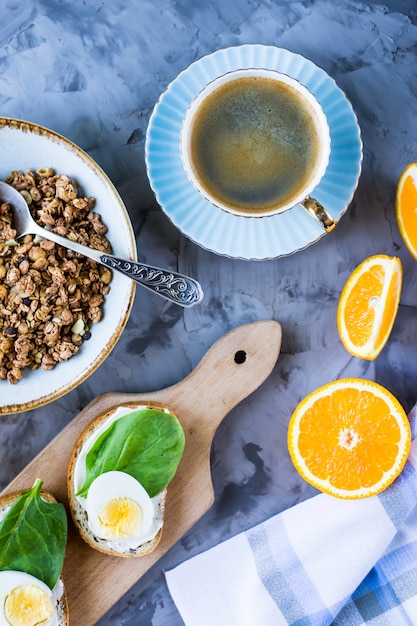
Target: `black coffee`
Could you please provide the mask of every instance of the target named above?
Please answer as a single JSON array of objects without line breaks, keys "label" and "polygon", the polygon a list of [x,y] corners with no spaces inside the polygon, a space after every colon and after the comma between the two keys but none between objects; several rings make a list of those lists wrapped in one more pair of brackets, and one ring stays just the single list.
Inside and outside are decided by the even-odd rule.
[{"label": "black coffee", "polygon": [[238,78],[216,88],[201,104],[194,115],[190,133],[190,158],[195,176],[201,186],[217,201],[237,211],[268,211],[291,202],[314,176],[321,151],[319,136],[315,121],[315,113],[299,92],[292,86],[267,77],[254,76]]}]

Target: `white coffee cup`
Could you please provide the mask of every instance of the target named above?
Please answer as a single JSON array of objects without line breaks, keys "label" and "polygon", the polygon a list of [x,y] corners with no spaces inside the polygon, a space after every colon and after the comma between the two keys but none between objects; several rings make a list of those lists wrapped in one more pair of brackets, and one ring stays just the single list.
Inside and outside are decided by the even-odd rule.
[{"label": "white coffee cup", "polygon": [[287,211],[300,204],[328,231],[336,225],[332,218],[318,202],[310,196],[326,172],[331,149],[330,132],[325,113],[314,95],[296,79],[273,70],[255,68],[232,71],[218,77],[206,85],[194,99],[186,112],[181,129],[180,146],[182,162],[188,178],[201,195],[213,205],[234,215],[248,217],[266,217]]}]

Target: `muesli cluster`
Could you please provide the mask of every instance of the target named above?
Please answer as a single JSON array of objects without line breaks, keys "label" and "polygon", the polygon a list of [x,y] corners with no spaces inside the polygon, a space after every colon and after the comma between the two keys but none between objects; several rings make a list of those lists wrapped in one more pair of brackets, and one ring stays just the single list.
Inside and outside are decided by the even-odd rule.
[{"label": "muesli cluster", "polygon": [[[91,325],[102,318],[104,300],[110,289],[111,271],[91,260],[38,236],[27,235],[16,240],[16,232],[13,228],[13,216],[10,204],[0,202],[0,378],[14,384],[21,380],[25,368],[50,370],[58,363],[67,360],[78,352],[83,342],[89,339]],[[104,252],[111,252],[111,246],[106,236],[107,230],[100,217],[94,210],[95,198],[80,196],[76,182],[67,176],[55,174],[52,169],[41,169],[34,171],[14,171],[4,180],[23,194],[29,205],[34,219],[41,225],[65,237]]]}]

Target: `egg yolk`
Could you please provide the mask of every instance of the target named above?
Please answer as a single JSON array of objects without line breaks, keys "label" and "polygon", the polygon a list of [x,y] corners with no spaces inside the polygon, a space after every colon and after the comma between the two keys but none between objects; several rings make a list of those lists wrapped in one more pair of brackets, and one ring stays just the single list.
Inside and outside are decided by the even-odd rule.
[{"label": "egg yolk", "polygon": [[99,524],[102,528],[104,537],[111,539],[117,539],[130,537],[134,537],[139,535],[143,514],[140,505],[135,501],[126,497],[120,497],[108,501],[102,508],[99,514],[98,519]]},{"label": "egg yolk", "polygon": [[14,588],[6,597],[4,605],[4,613],[7,620],[11,626],[37,626],[45,623],[53,616],[53,607],[52,602],[46,591],[35,584],[26,584]]}]

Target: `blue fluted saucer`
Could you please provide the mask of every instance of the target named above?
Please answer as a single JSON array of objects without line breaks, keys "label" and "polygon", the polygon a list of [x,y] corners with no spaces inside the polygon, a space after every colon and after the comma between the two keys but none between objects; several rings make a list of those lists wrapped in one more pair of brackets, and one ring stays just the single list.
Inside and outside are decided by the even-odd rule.
[{"label": "blue fluted saucer", "polygon": [[180,153],[180,134],[183,118],[192,100],[207,83],[222,74],[236,69],[259,67],[275,70],[296,78],[315,95],[327,116],[331,137],[331,152],[329,164],[325,175],[311,195],[324,205],[337,223],[347,210],[357,186],[362,164],[362,143],[357,119],[351,105],[343,92],[326,72],[304,57],[281,48],[258,44],[248,44],[219,50],[197,60],[180,73],[169,85],[156,104],[148,125],[145,148],[146,167],[151,186],[161,207],[172,222],[184,235],[205,249],[224,256],[249,260],[264,260],[291,254],[318,241],[326,232],[299,206],[279,215],[257,218],[235,216],[219,209],[201,197],[190,182],[183,168]]}]

